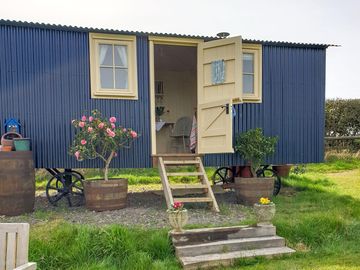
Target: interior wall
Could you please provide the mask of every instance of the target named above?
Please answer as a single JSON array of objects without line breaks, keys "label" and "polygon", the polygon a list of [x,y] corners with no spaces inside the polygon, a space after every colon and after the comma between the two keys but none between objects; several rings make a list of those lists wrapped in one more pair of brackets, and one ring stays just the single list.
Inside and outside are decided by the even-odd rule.
[{"label": "interior wall", "polygon": [[[179,118],[185,116],[192,118],[196,111],[197,101],[197,75],[194,61],[196,64],[196,52],[193,56],[192,54],[196,48],[190,47],[186,48],[179,46],[170,46],[171,48],[167,50],[169,46],[159,45],[162,50],[157,54],[155,50],[155,81],[163,81],[163,92],[164,92],[161,104],[157,104],[165,107],[165,112],[160,118],[161,120],[166,122],[166,123],[161,130],[156,132],[157,148],[157,153],[168,153],[183,152],[182,141],[181,139],[175,139],[170,137],[174,125]],[[176,54],[175,47],[179,47],[179,50]],[[182,59],[182,61],[177,61],[176,58]],[[171,50],[171,55],[167,54]]]},{"label": "interior wall", "polygon": [[194,115],[195,109],[197,105],[196,98],[196,84],[197,86],[196,75],[193,71],[156,71],[156,80],[163,81],[164,92],[163,103],[165,109],[165,113],[161,117],[162,120],[169,122],[175,122],[179,117],[186,116],[192,117]]}]

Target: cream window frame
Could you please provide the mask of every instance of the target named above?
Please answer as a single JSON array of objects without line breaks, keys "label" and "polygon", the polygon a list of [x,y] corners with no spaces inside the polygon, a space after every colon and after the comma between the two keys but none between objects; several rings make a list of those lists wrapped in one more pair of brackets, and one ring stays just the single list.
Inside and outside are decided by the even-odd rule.
[{"label": "cream window frame", "polygon": [[[262,101],[262,48],[261,44],[249,44],[243,43],[242,50],[243,50],[243,54],[253,54],[254,56],[254,93],[244,93],[243,91],[243,102],[246,103],[261,103]],[[242,74],[242,79],[243,77],[243,72]]]},{"label": "cream window frame", "polygon": [[[91,98],[114,99],[126,99],[137,100],[138,98],[137,67],[136,46],[136,36],[132,36],[112,34],[90,33],[89,36],[90,60],[91,91]],[[99,44],[120,45],[127,46],[128,76],[128,89],[105,89],[101,88],[100,84],[99,51]]]}]

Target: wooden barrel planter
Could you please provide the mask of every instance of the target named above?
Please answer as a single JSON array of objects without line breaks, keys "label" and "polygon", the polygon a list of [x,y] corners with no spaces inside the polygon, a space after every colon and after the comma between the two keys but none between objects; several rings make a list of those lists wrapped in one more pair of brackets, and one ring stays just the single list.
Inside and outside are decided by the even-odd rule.
[{"label": "wooden barrel planter", "polygon": [[89,210],[100,211],[114,210],[119,209],[127,207],[126,206],[128,187],[128,179],[112,179],[108,181],[100,180],[84,181],[84,190],[85,196],[86,206]]},{"label": "wooden barrel planter", "polygon": [[13,152],[0,152],[0,215],[14,216],[19,215],[33,211],[35,200],[35,175],[32,151]]},{"label": "wooden barrel planter", "polygon": [[271,198],[273,193],[274,185],[274,178],[269,178],[265,177],[259,178],[249,178],[235,177],[235,188],[237,200],[238,203],[246,205],[252,205],[258,202],[261,197]]}]

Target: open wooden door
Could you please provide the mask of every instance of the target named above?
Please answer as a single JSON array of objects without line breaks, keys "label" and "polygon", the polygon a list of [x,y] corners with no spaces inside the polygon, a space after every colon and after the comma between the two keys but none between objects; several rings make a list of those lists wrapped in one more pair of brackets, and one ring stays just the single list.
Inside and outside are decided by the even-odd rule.
[{"label": "open wooden door", "polygon": [[241,37],[229,38],[206,42],[199,44],[198,49],[198,153],[229,153],[233,152],[233,130],[232,123],[233,119],[232,104],[241,102],[242,98],[242,41]]}]

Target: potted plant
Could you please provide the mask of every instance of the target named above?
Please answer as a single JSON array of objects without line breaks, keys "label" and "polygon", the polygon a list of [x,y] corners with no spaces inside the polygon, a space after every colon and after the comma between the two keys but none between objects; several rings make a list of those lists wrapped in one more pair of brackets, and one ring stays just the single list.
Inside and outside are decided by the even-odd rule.
[{"label": "potted plant", "polygon": [[186,209],[184,208],[184,204],[180,202],[174,202],[174,204],[167,210],[169,221],[170,224],[175,232],[181,232],[183,227],[187,224],[188,218],[188,213]]},{"label": "potted plant", "polygon": [[261,197],[258,202],[254,204],[254,212],[256,217],[257,223],[257,225],[268,225],[272,224],[271,222],[275,215],[276,211],[275,205],[269,198]]},{"label": "potted plant", "polygon": [[259,200],[260,197],[269,197],[272,195],[274,184],[274,179],[265,177],[257,177],[256,171],[257,172],[267,156],[273,154],[275,150],[275,146],[277,142],[277,137],[270,137],[264,136],[261,128],[258,128],[249,130],[238,135],[236,139],[235,150],[238,153],[249,163],[252,178],[244,177],[235,177],[235,188],[238,202],[247,205],[252,205]]},{"label": "potted plant", "polygon": [[277,174],[278,176],[283,177],[288,177],[291,169],[292,165],[288,164],[283,164],[285,165],[273,165],[272,168]]},{"label": "potted plant", "polygon": [[98,158],[104,161],[104,180],[84,181],[84,190],[86,205],[87,209],[98,211],[113,210],[123,208],[126,206],[127,191],[128,187],[127,179],[109,179],[108,177],[110,162],[116,157],[119,150],[123,148],[130,148],[131,144],[138,136],[136,132],[129,128],[125,128],[117,124],[117,119],[114,117],[106,118],[97,110],[93,110],[88,118],[84,115],[78,120],[72,120],[72,125],[76,128],[77,132],[74,140],[70,148],[70,154],[75,156],[78,161],[89,159],[94,159]]}]

